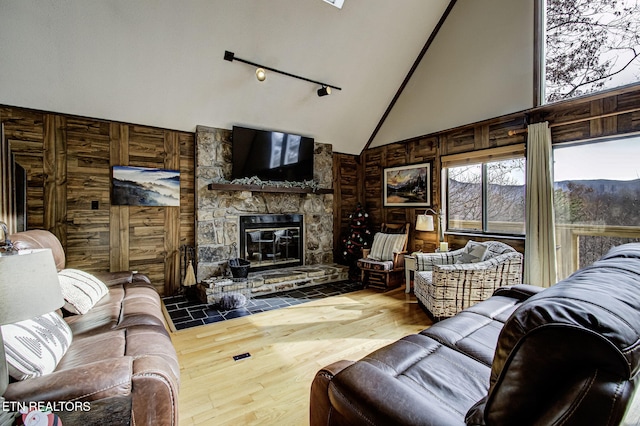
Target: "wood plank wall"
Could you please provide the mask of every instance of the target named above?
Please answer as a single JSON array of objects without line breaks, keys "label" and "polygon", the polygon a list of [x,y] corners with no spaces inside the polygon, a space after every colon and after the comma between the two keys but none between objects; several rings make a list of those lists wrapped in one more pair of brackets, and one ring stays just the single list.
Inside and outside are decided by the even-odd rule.
[{"label": "wood plank wall", "polygon": [[343,256],[340,254],[342,237],[348,232],[350,222],[349,216],[357,207],[358,203],[363,202],[362,193],[362,169],[358,156],[338,153],[333,153],[333,178],[334,200],[334,218],[333,222],[334,226],[333,235],[334,258],[337,262]]},{"label": "wood plank wall", "polygon": [[[180,288],[179,246],[183,244],[195,245],[194,165],[195,141],[193,133],[175,131],[145,126],[38,111],[8,106],[0,106],[0,119],[5,126],[5,135],[17,160],[27,170],[27,229],[46,229],[58,236],[66,252],[68,267],[94,272],[109,270],[135,270],[147,274],[161,295],[175,294]],[[110,206],[111,167],[115,165],[124,165],[181,170],[181,194],[180,207],[156,207]],[[92,201],[98,201],[98,209],[92,209]]]},{"label": "wood plank wall", "polygon": [[[433,165],[432,188],[432,208],[438,210],[441,206],[441,174],[440,155],[462,153],[526,142],[526,131],[511,136],[508,131],[525,129],[527,122],[549,121],[552,128],[552,139],[555,144],[607,136],[628,134],[640,132],[640,111],[633,111],[640,107],[640,84],[589,97],[537,108],[460,127],[442,132],[365,150],[360,156],[349,160],[349,166],[357,165],[360,169],[359,189],[353,187],[352,179],[355,172],[349,170],[348,177],[341,180],[336,188],[336,222],[340,227],[336,234],[348,231],[348,222],[345,217],[349,209],[340,204],[355,194],[363,194],[360,199],[372,217],[372,223],[378,226],[384,222],[410,222],[412,227],[409,250],[434,251],[438,238],[435,232],[418,232],[414,231],[416,215],[423,209],[391,207],[384,207],[382,197],[382,175],[384,168],[430,161]],[[482,241],[487,238],[465,235],[448,235],[446,238],[453,249],[461,247],[471,238]],[[499,238],[519,250],[524,253],[524,239]],[[348,192],[341,194],[338,188],[348,188]],[[601,118],[594,118],[603,114],[616,114]],[[336,176],[337,181],[342,176]]]}]

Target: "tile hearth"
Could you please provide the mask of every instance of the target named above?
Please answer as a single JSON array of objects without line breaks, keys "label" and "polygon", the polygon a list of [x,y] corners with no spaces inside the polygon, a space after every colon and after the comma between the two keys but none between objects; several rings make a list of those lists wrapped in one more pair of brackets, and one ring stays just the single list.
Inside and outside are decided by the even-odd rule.
[{"label": "tile hearth", "polygon": [[203,294],[204,289],[200,287],[193,288],[188,296],[182,295],[162,298],[167,314],[173,323],[173,331],[253,314],[283,307],[296,305],[311,300],[351,292],[362,288],[361,283],[348,282],[348,267],[335,264],[290,267],[249,273],[248,279],[251,295],[246,305],[240,308],[229,310],[218,310],[217,306],[206,302],[207,296]]},{"label": "tile hearth", "polygon": [[362,283],[345,281],[314,285],[277,293],[255,296],[248,300],[246,306],[226,311],[216,309],[216,306],[201,302],[195,295],[188,297],[183,295],[162,298],[167,312],[173,323],[174,331],[180,330],[196,326],[204,325],[277,309],[301,304],[309,301],[347,293],[362,289]]}]

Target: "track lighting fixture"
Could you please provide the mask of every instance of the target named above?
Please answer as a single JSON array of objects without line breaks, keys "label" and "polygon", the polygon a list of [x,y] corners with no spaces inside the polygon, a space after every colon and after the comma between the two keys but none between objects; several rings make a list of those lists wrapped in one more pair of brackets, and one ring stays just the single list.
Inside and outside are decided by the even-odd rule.
[{"label": "track lighting fixture", "polygon": [[234,53],[229,51],[225,51],[224,59],[231,62],[235,60],[252,66],[257,67],[256,72],[256,78],[260,81],[264,81],[266,78],[266,70],[274,72],[301,80],[316,84],[322,86],[316,93],[321,97],[331,94],[331,89],[342,90],[340,87],[335,86],[306,78],[259,64],[236,57]]},{"label": "track lighting fixture", "polygon": [[320,97],[332,94],[331,93],[331,88],[326,86],[321,87],[323,88],[318,89],[317,93],[319,97]]}]

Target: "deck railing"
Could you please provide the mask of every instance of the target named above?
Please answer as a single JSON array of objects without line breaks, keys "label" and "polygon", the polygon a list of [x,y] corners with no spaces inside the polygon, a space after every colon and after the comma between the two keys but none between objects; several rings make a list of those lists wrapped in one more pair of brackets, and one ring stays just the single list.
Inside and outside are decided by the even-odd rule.
[{"label": "deck railing", "polygon": [[[612,246],[634,241],[640,241],[640,226],[623,226],[575,224],[556,224],[557,261],[558,279],[564,279],[576,270],[589,264],[596,260],[606,253]],[[588,237],[597,237],[592,239],[590,244],[586,241]]]}]

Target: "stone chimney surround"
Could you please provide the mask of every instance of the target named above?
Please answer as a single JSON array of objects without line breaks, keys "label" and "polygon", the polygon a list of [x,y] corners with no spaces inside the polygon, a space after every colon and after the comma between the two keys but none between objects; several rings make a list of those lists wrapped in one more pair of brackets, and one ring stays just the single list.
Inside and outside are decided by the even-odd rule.
[{"label": "stone chimney surround", "polygon": [[[196,244],[197,278],[199,282],[210,277],[224,275],[227,271],[227,261],[231,258],[239,257],[239,218],[244,215],[275,214],[302,214],[304,222],[304,265],[333,264],[333,194],[328,191],[303,193],[295,191],[279,192],[264,192],[254,186],[247,189],[218,189],[221,185],[216,185],[214,190],[209,188],[210,184],[229,178],[231,174],[232,163],[231,150],[231,130],[200,126],[196,130],[196,201]],[[332,165],[332,145],[316,143],[314,158],[314,181],[318,184],[318,188],[331,189],[333,176]]]}]

